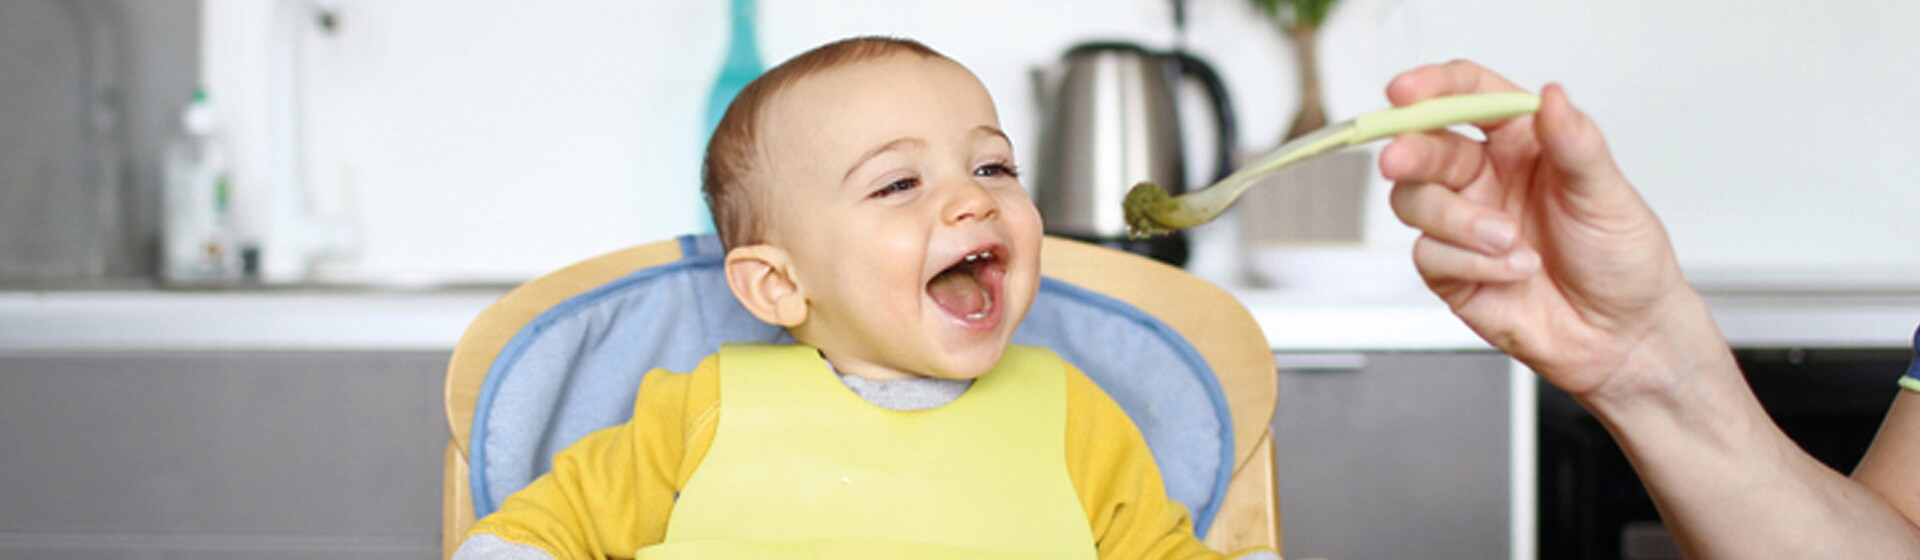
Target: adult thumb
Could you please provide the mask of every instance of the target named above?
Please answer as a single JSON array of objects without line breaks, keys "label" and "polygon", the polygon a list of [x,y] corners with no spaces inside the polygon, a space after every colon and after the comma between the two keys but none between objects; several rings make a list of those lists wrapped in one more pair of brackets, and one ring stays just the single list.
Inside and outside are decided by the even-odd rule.
[{"label": "adult thumb", "polygon": [[1621,186],[1626,184],[1598,127],[1589,116],[1574,107],[1563,86],[1549,83],[1542,91],[1541,108],[1535,119],[1536,132],[1550,161],[1568,178],[1572,188],[1592,193],[1591,189]]}]

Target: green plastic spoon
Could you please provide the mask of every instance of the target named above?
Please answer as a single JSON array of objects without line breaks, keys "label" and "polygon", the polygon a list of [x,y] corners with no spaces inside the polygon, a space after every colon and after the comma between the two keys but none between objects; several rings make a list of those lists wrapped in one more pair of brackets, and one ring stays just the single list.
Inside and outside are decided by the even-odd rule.
[{"label": "green plastic spoon", "polygon": [[1215,219],[1260,179],[1290,165],[1334,150],[1404,133],[1438,129],[1457,124],[1492,121],[1535,112],[1539,106],[1538,96],[1515,92],[1465,95],[1436,98],[1402,107],[1381,110],[1320,129],[1285,143],[1250,165],[1207,187],[1175,197],[1154,183],[1142,182],[1134,186],[1123,203],[1130,236],[1140,238],[1197,226]]}]

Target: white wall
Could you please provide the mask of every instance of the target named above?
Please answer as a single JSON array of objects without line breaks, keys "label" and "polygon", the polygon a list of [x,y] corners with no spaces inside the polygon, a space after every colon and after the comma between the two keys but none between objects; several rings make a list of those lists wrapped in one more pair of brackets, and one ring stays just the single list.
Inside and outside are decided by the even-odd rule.
[{"label": "white wall", "polygon": [[[349,201],[362,234],[357,251],[322,268],[325,275],[353,279],[515,280],[603,251],[694,229],[700,222],[697,182],[703,106],[726,42],[725,2],[329,1],[342,16],[337,36],[306,29],[306,178],[325,198]],[[1857,277],[1899,273],[1920,281],[1920,222],[1901,218],[1920,198],[1902,179],[1914,171],[1905,127],[1920,121],[1920,109],[1909,102],[1920,44],[1920,5],[1906,3],[1598,2],[1346,0],[1322,36],[1330,112],[1339,119],[1385,105],[1381,90],[1393,73],[1415,64],[1464,56],[1486,61],[1529,88],[1557,79],[1602,123],[1627,170],[1669,225],[1690,272]],[[1085,38],[1123,38],[1163,47],[1171,41],[1170,9],[1163,0],[911,2],[892,1],[762,0],[761,54],[770,64],[831,39],[859,33],[917,37],[974,69],[993,93],[1025,164],[1034,167],[1035,113],[1027,72]],[[1192,0],[1190,45],[1223,71],[1237,99],[1247,148],[1271,146],[1294,109],[1292,64],[1279,35],[1238,0]],[[247,41],[259,41],[264,1],[206,0],[208,78],[242,98],[269,63],[247,60]],[[1376,179],[1366,234],[1371,245],[1396,248],[1412,241],[1381,202],[1386,186]],[[259,112],[236,113],[241,128]]]}]

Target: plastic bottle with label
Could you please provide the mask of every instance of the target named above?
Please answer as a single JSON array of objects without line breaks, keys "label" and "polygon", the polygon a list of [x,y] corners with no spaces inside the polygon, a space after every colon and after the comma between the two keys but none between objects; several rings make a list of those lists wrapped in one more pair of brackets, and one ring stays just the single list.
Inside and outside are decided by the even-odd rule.
[{"label": "plastic bottle with label", "polygon": [[204,91],[196,91],[192,101],[183,113],[180,132],[170,141],[165,154],[160,279],[164,284],[182,286],[237,283],[244,278],[241,254],[231,213],[232,177],[229,157],[217,124],[216,113]]}]

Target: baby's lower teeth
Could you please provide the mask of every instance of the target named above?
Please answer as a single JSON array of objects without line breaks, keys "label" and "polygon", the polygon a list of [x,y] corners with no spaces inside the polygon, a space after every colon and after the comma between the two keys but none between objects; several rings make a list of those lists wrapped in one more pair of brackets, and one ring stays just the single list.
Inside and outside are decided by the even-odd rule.
[{"label": "baby's lower teeth", "polygon": [[971,313],[966,315],[965,318],[969,320],[980,320],[986,318],[986,314],[984,311]]}]

